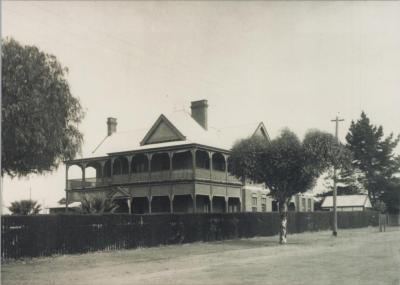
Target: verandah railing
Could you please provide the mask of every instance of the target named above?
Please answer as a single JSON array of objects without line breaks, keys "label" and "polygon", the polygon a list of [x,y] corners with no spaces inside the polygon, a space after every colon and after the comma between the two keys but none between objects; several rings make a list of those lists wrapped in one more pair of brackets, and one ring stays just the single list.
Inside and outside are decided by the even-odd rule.
[{"label": "verandah railing", "polygon": [[[178,169],[171,172],[168,170],[151,172],[151,176],[148,172],[143,172],[120,175],[113,175],[113,177],[91,178],[86,178],[84,183],[82,179],[72,179],[68,180],[68,189],[77,189],[99,187],[114,184],[134,183],[141,182],[146,182],[150,181],[154,182],[158,181],[179,180],[186,180],[193,179],[193,169]],[[218,182],[240,183],[238,179],[228,173],[227,177],[225,172],[214,170],[210,172],[210,169],[196,168],[196,178],[201,179],[210,180]]]}]

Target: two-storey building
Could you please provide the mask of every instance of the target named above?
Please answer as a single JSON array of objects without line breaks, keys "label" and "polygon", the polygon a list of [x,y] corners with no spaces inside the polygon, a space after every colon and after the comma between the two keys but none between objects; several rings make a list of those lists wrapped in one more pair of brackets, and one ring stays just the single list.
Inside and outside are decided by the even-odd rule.
[{"label": "two-storey building", "polygon": [[[161,115],[149,129],[125,132],[117,132],[117,121],[114,117],[107,120],[107,135],[93,153],[82,158],[66,162],[66,198],[69,203],[82,201],[83,196],[100,195],[116,201],[119,205],[118,211],[131,213],[182,212],[224,212],[255,211],[248,193],[240,181],[229,173],[228,157],[233,143],[238,139],[256,135],[269,140],[267,130],[262,122],[255,124],[219,130],[208,127],[208,104],[205,99],[191,103],[191,114],[184,111],[175,112],[167,116]],[[261,206],[258,211],[270,211],[272,207],[272,199],[267,197],[265,188],[259,188]],[[73,166],[78,166],[81,170],[81,177],[77,179],[68,179],[69,169]],[[87,169],[92,169],[93,177],[86,176]]]}]

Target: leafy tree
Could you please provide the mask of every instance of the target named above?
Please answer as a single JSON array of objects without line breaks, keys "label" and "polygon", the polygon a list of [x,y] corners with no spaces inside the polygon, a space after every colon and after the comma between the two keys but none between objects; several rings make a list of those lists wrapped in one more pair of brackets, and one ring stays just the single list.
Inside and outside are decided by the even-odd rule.
[{"label": "leafy tree", "polygon": [[308,162],[313,168],[319,172],[319,170],[329,170],[333,167],[337,168],[344,172],[352,172],[352,153],[343,145],[331,134],[317,130],[309,130],[306,134],[303,143],[304,148],[305,146],[305,151],[308,156]]},{"label": "leafy tree", "polygon": [[[345,159],[347,163],[340,165],[337,168],[336,176],[337,188],[337,195],[351,195],[366,194],[366,191],[364,187],[360,182],[360,181],[364,176],[362,172],[358,169],[354,168],[352,164],[352,160],[353,156],[350,150],[344,145],[341,145],[346,153]],[[324,185],[327,191],[316,195],[319,197],[333,196],[334,187],[333,182],[334,176],[334,172],[332,167],[324,174]],[[322,199],[320,203],[322,205]],[[321,209],[320,207],[317,209]]]},{"label": "leafy tree", "polygon": [[80,150],[83,137],[77,127],[83,117],[83,112],[79,100],[72,96],[66,77],[68,70],[59,63],[55,56],[44,53],[34,46],[24,46],[12,39],[5,39],[2,45],[2,163],[1,175],[7,174],[12,177],[17,176],[25,176],[32,173],[40,174],[54,170],[62,160],[72,159]]},{"label": "leafy tree", "polygon": [[[364,177],[363,173],[359,171],[360,170],[355,168],[351,167],[348,169],[339,168],[337,175],[336,180],[338,184],[337,189],[337,195],[346,195],[363,194],[367,193],[364,187],[360,182]],[[332,178],[333,180],[333,172],[330,168],[327,173],[325,180],[325,187],[331,191],[323,193],[327,196],[332,195],[333,191]]]},{"label": "leafy tree", "polygon": [[241,179],[244,184],[248,178],[254,181],[262,181],[262,173],[260,172],[259,161],[258,157],[264,150],[268,142],[263,138],[259,136],[254,136],[244,139],[240,140],[236,143],[232,149],[229,159],[229,166],[231,167],[230,171],[235,175]]},{"label": "leafy tree", "polygon": [[[356,195],[361,193],[357,189],[350,186],[337,186],[337,195]],[[323,197],[332,196],[333,194],[333,190],[332,190],[316,195],[318,197]]]},{"label": "leafy tree", "polygon": [[278,137],[270,142],[256,137],[252,137],[238,142],[232,149],[231,156],[232,172],[242,180],[249,179],[259,183],[264,183],[270,189],[270,194],[278,203],[281,220],[280,243],[286,243],[286,234],[288,205],[293,195],[310,190],[321,173],[330,167],[342,164],[345,160],[346,153],[331,134],[318,131],[308,131],[302,143],[294,133],[288,130],[284,130]]},{"label": "leafy tree", "polygon": [[353,164],[354,168],[359,170],[363,175],[359,177],[360,181],[368,191],[368,194],[372,204],[375,206],[378,200],[381,199],[386,187],[395,174],[400,172],[400,157],[394,155],[394,150],[399,142],[400,136],[396,137],[392,134],[385,138],[382,126],[375,126],[371,124],[369,119],[363,111],[361,117],[357,122],[352,121],[349,131],[346,137],[347,147],[353,154]]},{"label": "leafy tree", "polygon": [[38,214],[41,210],[41,205],[36,202],[38,201],[28,200],[23,200],[19,201],[11,202],[11,206],[7,208],[12,212],[13,215],[33,215]]},{"label": "leafy tree", "polygon": [[119,206],[113,200],[109,199],[104,195],[91,195],[85,194],[87,195],[84,195],[81,201],[81,206],[83,214],[84,213],[90,214],[101,213],[113,213]]},{"label": "leafy tree", "polygon": [[375,207],[375,209],[381,213],[385,213],[387,212],[387,208],[386,204],[382,201],[377,201]]},{"label": "leafy tree", "polygon": [[377,205],[376,206],[377,210],[381,210],[382,212],[382,208],[391,214],[396,214],[396,215],[400,214],[400,178],[396,177],[395,177],[387,181],[386,180],[384,185],[382,185],[384,189],[383,193],[381,194],[380,201],[377,201]]}]

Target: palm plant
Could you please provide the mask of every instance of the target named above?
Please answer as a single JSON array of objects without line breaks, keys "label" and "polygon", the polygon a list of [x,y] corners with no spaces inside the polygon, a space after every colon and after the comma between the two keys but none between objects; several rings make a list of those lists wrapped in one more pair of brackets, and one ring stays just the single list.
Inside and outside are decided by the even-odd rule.
[{"label": "palm plant", "polygon": [[11,211],[13,215],[33,215],[38,214],[41,210],[41,205],[36,202],[38,201],[30,200],[22,200],[18,201],[15,201],[11,203],[10,207],[7,208]]},{"label": "palm plant", "polygon": [[84,195],[81,201],[81,206],[83,214],[84,213],[90,214],[101,213],[113,213],[119,207],[115,202],[114,200],[110,199],[103,195],[97,195],[93,196],[89,195]]}]

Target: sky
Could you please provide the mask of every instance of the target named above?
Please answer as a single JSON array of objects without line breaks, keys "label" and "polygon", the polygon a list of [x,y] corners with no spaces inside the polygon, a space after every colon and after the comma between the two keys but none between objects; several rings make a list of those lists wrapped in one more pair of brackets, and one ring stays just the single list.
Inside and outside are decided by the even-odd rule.
[{"label": "sky", "polygon": [[[330,121],[337,115],[346,120],[339,126],[339,138],[343,141],[351,121],[358,119],[363,109],[374,124],[382,125],[386,134],[400,134],[400,2],[376,2],[368,1],[346,2],[309,1],[305,2],[289,1],[282,2],[200,1],[158,1],[152,2],[130,1],[78,1],[66,2],[25,1],[1,2],[1,37],[11,37],[23,44],[37,46],[42,50],[54,55],[69,71],[68,77],[73,96],[79,98],[87,115],[79,127],[84,136],[83,154],[92,151],[106,135],[106,117],[118,118],[118,131],[149,128],[161,113],[167,114],[180,109],[190,110],[190,101],[207,99],[209,104],[209,126],[226,127],[263,121],[271,137],[276,137],[283,128],[287,127],[302,137],[307,130],[315,128],[334,133],[334,123]],[[12,201],[31,197],[46,207],[57,205],[57,201],[65,196],[65,168],[62,164],[57,172],[20,179],[3,178],[3,211]]]}]

